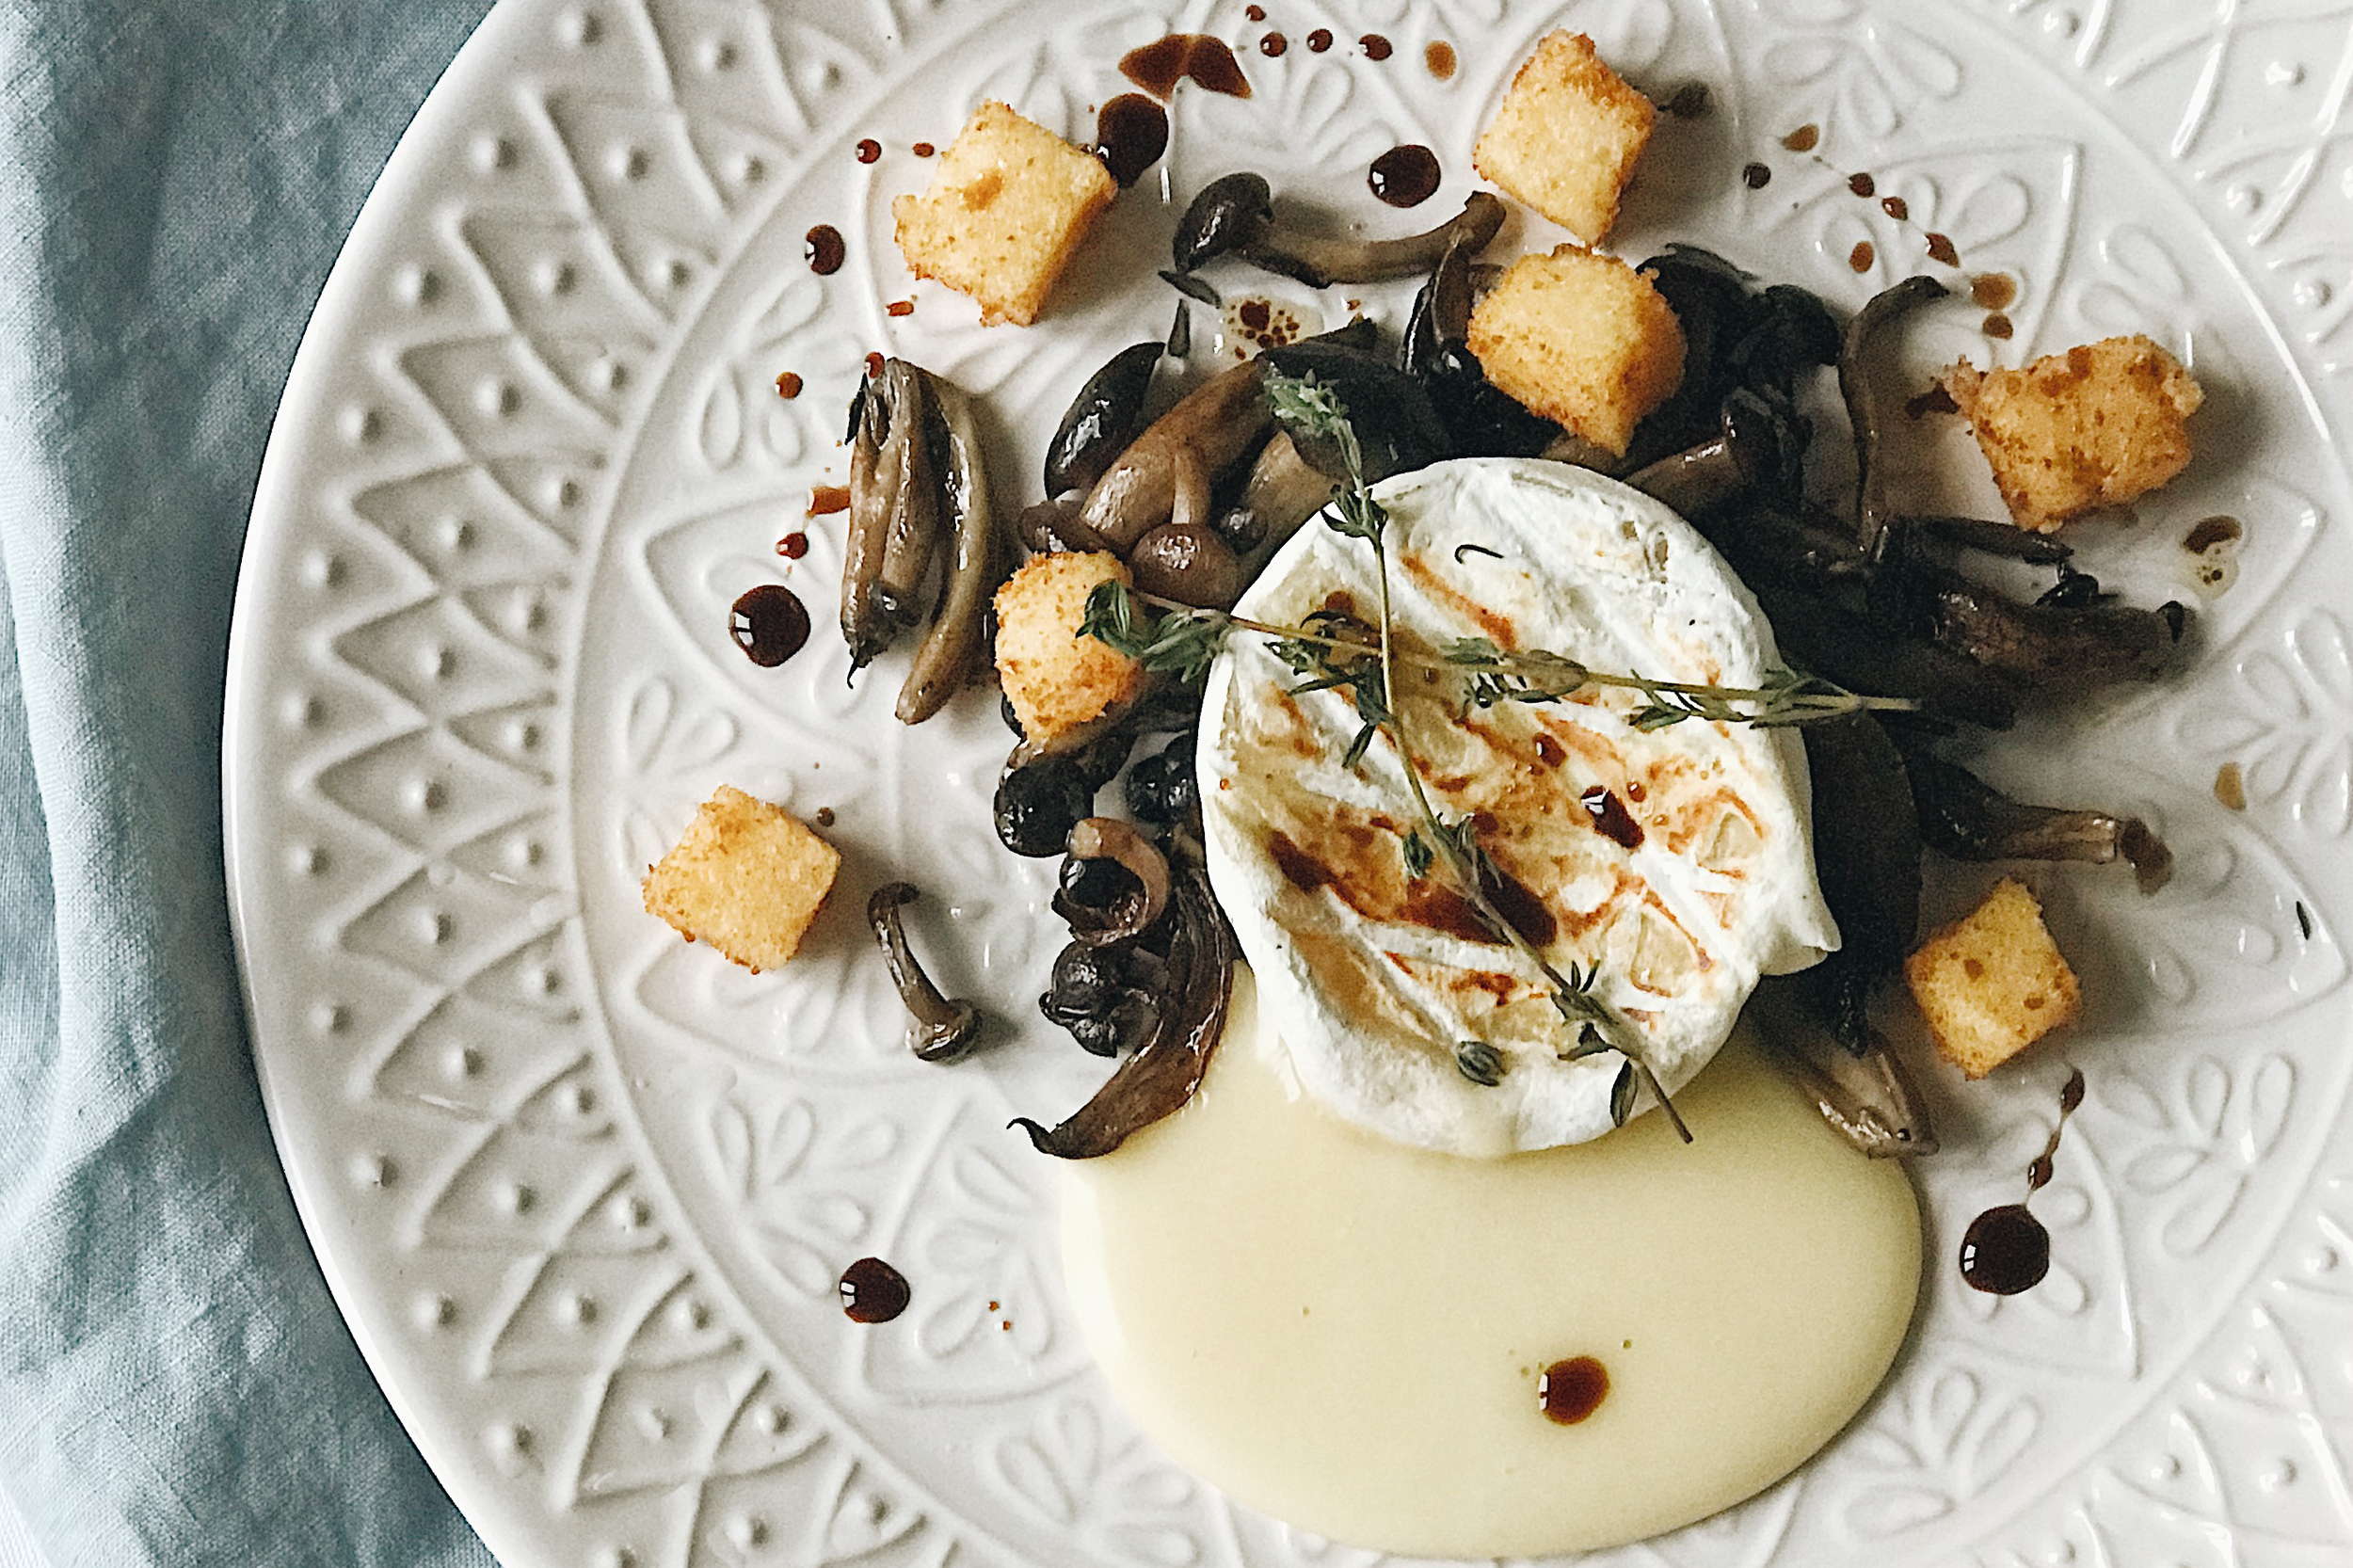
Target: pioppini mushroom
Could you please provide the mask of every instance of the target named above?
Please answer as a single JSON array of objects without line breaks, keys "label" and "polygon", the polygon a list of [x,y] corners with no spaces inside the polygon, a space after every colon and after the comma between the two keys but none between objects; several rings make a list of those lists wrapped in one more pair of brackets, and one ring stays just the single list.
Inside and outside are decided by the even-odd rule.
[{"label": "pioppini mushroom", "polygon": [[1170,900],[1168,947],[1160,1006],[1147,1037],[1080,1110],[1051,1128],[1024,1116],[1008,1125],[1021,1128],[1038,1151],[1062,1159],[1087,1159],[1112,1151],[1131,1134],[1182,1107],[1197,1089],[1225,1027],[1235,952],[1232,935],[1199,868],[1189,865],[1176,881]]},{"label": "pioppini mushroom", "polygon": [[1160,343],[1141,343],[1121,350],[1087,380],[1063,417],[1048,447],[1044,466],[1044,486],[1048,496],[1091,488],[1141,428],[1151,379],[1164,350]]},{"label": "pioppini mushroom", "polygon": [[1904,760],[1880,722],[1865,712],[1801,728],[1812,786],[1816,868],[1824,900],[1844,939],[1841,947],[1801,977],[1800,984],[1838,1042],[1860,1054],[1871,1036],[1865,1015],[1871,990],[1900,965],[1917,932],[1922,880],[1920,839]]},{"label": "pioppini mushroom", "polygon": [[1434,228],[1415,235],[1385,240],[1363,240],[1307,233],[1285,226],[1275,215],[1267,181],[1254,174],[1239,173],[1210,183],[1191,202],[1173,239],[1172,253],[1179,271],[1187,271],[1218,255],[1234,253],[1259,266],[1318,288],[1339,282],[1381,281],[1428,272],[1458,236],[1468,238],[1475,250],[1494,239],[1507,211],[1499,199],[1487,192],[1473,192],[1457,215]]},{"label": "pioppini mushroom", "polygon": [[954,520],[940,606],[916,655],[896,704],[896,717],[912,726],[933,716],[967,683],[983,656],[985,619],[992,595],[1000,579],[1009,552],[1000,538],[995,504],[971,402],[960,389],[920,370],[946,435],[947,469],[940,493]]},{"label": "pioppini mushroom", "polygon": [[1263,371],[1255,360],[1222,372],[1177,402],[1123,450],[1091,489],[1078,518],[1090,533],[1122,554],[1148,531],[1171,520],[1181,484],[1191,487],[1196,475],[1209,483],[1258,446],[1273,418],[1261,392]]},{"label": "pioppini mushroom", "polygon": [[1141,936],[1160,920],[1171,895],[1172,874],[1165,854],[1131,824],[1115,818],[1089,817],[1073,825],[1067,840],[1068,856],[1062,884],[1051,905],[1071,926],[1073,940],[1087,946],[1102,946]]},{"label": "pioppini mushroom", "polygon": [[1781,411],[1746,388],[1735,388],[1721,403],[1719,431],[1711,439],[1658,460],[1629,475],[1626,482],[1689,518],[1734,501],[1801,461],[1807,432],[1794,428]]},{"label": "pioppini mushroom", "polygon": [[1185,604],[1218,610],[1231,609],[1244,586],[1240,560],[1216,527],[1205,522],[1172,520],[1145,534],[1128,554],[1136,590]]},{"label": "pioppini mushroom", "polygon": [[[1858,540],[1873,577],[1897,575],[1881,572],[1881,564],[1900,555],[1901,526],[1892,516],[1887,503],[1884,467],[1878,459],[1881,435],[1879,403],[1873,392],[1867,357],[1874,339],[1890,325],[1926,303],[1947,296],[1947,288],[1932,277],[1915,274],[1872,296],[1847,325],[1837,359],[1837,382],[1849,422],[1857,467],[1856,519]],[[1892,600],[1873,581],[1868,607],[1875,620],[1893,620]]]},{"label": "pioppini mushroom", "polygon": [[1909,588],[1931,639],[1988,667],[2041,689],[2072,693],[2127,680],[2152,680],[2160,674],[2187,631],[2190,612],[2179,601],[2169,601],[2153,610],[2117,604],[2023,603],[1950,568],[1914,568]]},{"label": "pioppini mushroom", "polygon": [[892,983],[912,1016],[907,1040],[913,1054],[929,1063],[948,1063],[968,1055],[979,1040],[983,1026],[982,1015],[971,1001],[946,998],[923,970],[908,944],[900,914],[901,907],[920,897],[919,889],[904,882],[890,882],[877,888],[868,900],[867,919],[881,947]]},{"label": "pioppini mushroom", "polygon": [[1924,1157],[1937,1152],[1939,1143],[1923,1098],[1901,1062],[1884,1038],[1872,1029],[1855,1048],[1847,1048],[1813,1011],[1791,978],[1767,980],[1759,985],[1752,1011],[1769,1059],[1793,1080],[1827,1122],[1862,1153],[1876,1158]]},{"label": "pioppini mushroom", "polygon": [[2121,858],[2133,866],[2138,888],[2153,895],[2170,879],[2174,859],[2161,838],[2139,818],[2085,809],[2063,809],[2024,804],[1993,788],[1964,767],[1933,755],[1924,747],[1905,747],[1904,756],[1924,843],[1949,857],[1969,861],[2014,859],[2110,863]]}]

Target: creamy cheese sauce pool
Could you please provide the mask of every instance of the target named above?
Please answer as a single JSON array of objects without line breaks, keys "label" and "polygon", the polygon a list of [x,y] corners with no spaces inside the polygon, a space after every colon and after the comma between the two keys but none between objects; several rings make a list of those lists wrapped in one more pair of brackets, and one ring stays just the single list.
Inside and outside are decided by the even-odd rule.
[{"label": "creamy cheese sauce pool", "polygon": [[[1738,1502],[1790,1472],[1835,1434],[1877,1387],[1903,1339],[1919,1288],[1921,1229],[1913,1192],[1900,1165],[1854,1154],[1738,1034],[1677,1100],[1697,1138],[1684,1148],[1657,1116],[1589,1144],[1488,1160],[1414,1149],[1354,1128],[1286,1083],[1278,1045],[1262,1035],[1247,971],[1238,974],[1234,1018],[1195,1102],[1107,1157],[1068,1166],[1063,1235],[1068,1283],[1096,1358],[1128,1410],[1169,1454],[1244,1504],[1339,1541],[1407,1554],[1483,1559],[1599,1547],[1665,1531]],[[1609,1389],[1590,1418],[1563,1427],[1543,1414],[1538,1383],[1546,1366],[1581,1355],[1603,1363]]]}]

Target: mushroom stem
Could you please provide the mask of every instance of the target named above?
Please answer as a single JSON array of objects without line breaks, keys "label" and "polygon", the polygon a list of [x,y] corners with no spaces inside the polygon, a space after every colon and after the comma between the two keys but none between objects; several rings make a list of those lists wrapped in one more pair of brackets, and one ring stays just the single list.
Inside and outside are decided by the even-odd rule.
[{"label": "mushroom stem", "polygon": [[870,898],[867,910],[869,923],[882,948],[891,981],[913,1017],[907,1038],[910,1048],[919,1059],[938,1064],[954,1061],[968,1053],[980,1036],[983,1017],[971,1001],[947,999],[924,971],[908,944],[899,910],[920,896],[918,889],[904,882],[891,882],[877,888]]},{"label": "mushroom stem", "polygon": [[1448,221],[1419,234],[1385,240],[1346,239],[1304,233],[1272,221],[1240,249],[1242,257],[1257,265],[1320,289],[1335,283],[1379,281],[1409,277],[1430,270],[1458,239],[1472,252],[1483,248],[1499,231],[1506,210],[1498,198],[1481,190],[1468,196],[1461,212]]},{"label": "mushroom stem", "polygon": [[[1884,475],[1877,457],[1881,438],[1878,403],[1873,395],[1865,354],[1881,329],[1923,304],[1946,296],[1946,287],[1930,276],[1915,274],[1869,299],[1849,324],[1841,343],[1837,365],[1838,383],[1849,420],[1857,464],[1857,531],[1865,557],[1876,579],[1883,563],[1895,568],[1902,531],[1893,525],[1888,510]],[[1874,595],[1874,618],[1888,618],[1881,596]]]},{"label": "mushroom stem", "polygon": [[1755,1016],[1769,1059],[1791,1078],[1825,1120],[1860,1152],[1876,1159],[1935,1154],[1939,1143],[1921,1095],[1883,1036],[1872,1030],[1861,1051],[1845,1050],[1787,982],[1768,982],[1758,989]]},{"label": "mushroom stem", "polygon": [[1080,520],[1112,548],[1123,552],[1151,529],[1169,520],[1179,484],[1178,458],[1183,456],[1213,478],[1257,446],[1273,417],[1260,392],[1263,370],[1255,359],[1218,375],[1176,403],[1123,451],[1094,487],[1080,513]]},{"label": "mushroom stem", "polygon": [[2121,857],[2133,866],[2142,894],[2154,894],[2171,876],[2173,858],[2166,844],[2141,819],[2093,810],[2055,808],[2021,803],[1997,791],[1962,767],[1918,748],[1905,753],[1923,842],[1949,857],[1968,861],[2012,859],[2110,863]]}]

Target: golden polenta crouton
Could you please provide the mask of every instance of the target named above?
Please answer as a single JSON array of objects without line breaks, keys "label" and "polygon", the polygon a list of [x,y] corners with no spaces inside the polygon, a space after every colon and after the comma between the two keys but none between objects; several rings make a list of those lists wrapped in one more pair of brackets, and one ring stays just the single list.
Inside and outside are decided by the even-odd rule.
[{"label": "golden polenta crouton", "polygon": [[1089,595],[1104,581],[1132,584],[1128,567],[1111,553],[1063,552],[1032,556],[996,594],[996,656],[1000,683],[1028,739],[1047,742],[1132,698],[1145,678],[1140,663],[1080,631]]},{"label": "golden polenta crouton", "polygon": [[1117,187],[1097,158],[992,100],[983,103],[943,154],[931,186],[922,196],[902,195],[893,201],[897,242],[910,269],[977,300],[985,322],[1032,323],[1056,280],[1096,216],[1112,202]]},{"label": "golden polenta crouton", "polygon": [[1522,256],[1475,306],[1467,344],[1493,383],[1518,401],[1614,454],[1623,456],[1637,422],[1673,392],[1682,374],[1686,344],[1673,312],[1649,280],[1621,261],[1569,245],[1544,255]]},{"label": "golden polenta crouton", "polygon": [[1622,191],[1652,131],[1657,113],[1652,104],[1599,60],[1589,37],[1561,30],[1547,35],[1515,75],[1496,116],[1474,148],[1476,171],[1590,245],[1598,243],[1615,221]]},{"label": "golden polenta crouton", "polygon": [[705,940],[728,959],[758,973],[791,960],[829,893],[839,867],[840,854],[790,813],[725,784],[698,810],[676,846],[649,870],[642,886],[645,907],[691,939]]},{"label": "golden polenta crouton", "polygon": [[1908,984],[1932,1032],[1939,1052],[1973,1080],[1983,1076],[2054,1028],[2075,1018],[2082,1007],[2077,980],[2049,935],[2035,895],[2018,881],[2005,877],[1972,913],[1933,936],[1905,961]]},{"label": "golden polenta crouton", "polygon": [[2015,524],[2044,533],[2098,507],[2123,504],[2169,481],[2185,466],[2192,455],[2185,422],[2203,401],[2199,383],[2166,350],[2143,335],[2110,338],[2037,360],[2022,369],[1978,372],[1964,359],[1945,376],[1947,391],[1971,424]]}]

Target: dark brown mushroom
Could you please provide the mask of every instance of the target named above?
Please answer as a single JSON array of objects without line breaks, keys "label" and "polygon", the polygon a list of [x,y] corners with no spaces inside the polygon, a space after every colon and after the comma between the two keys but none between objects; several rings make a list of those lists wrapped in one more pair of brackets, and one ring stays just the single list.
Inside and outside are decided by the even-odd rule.
[{"label": "dark brown mushroom", "polygon": [[1124,878],[1107,904],[1090,906],[1058,893],[1053,907],[1071,924],[1073,940],[1087,946],[1102,946],[1139,937],[1156,924],[1168,905],[1172,884],[1171,869],[1163,852],[1129,824],[1115,818],[1091,817],[1078,822],[1069,832],[1067,845],[1070,861],[1079,865],[1099,860],[1114,861],[1133,880],[1130,888]]},{"label": "dark brown mushroom", "polygon": [[1791,1078],[1825,1120],[1860,1152],[1874,1158],[1924,1157],[1937,1152],[1939,1143],[1923,1097],[1888,1042],[1869,1027],[1860,1049],[1847,1049],[1813,1011],[1801,990],[1785,979],[1765,981],[1758,988],[1751,1012],[1770,1060]]},{"label": "dark brown mushroom", "polygon": [[1090,489],[1142,427],[1149,386],[1164,347],[1159,343],[1141,343],[1122,350],[1090,377],[1064,415],[1048,448],[1043,471],[1047,494]]},{"label": "dark brown mushroom", "polygon": [[877,888],[870,898],[867,910],[869,922],[881,947],[892,983],[912,1016],[907,1040],[913,1054],[929,1063],[948,1063],[968,1054],[982,1034],[983,1016],[971,1001],[946,998],[924,971],[909,947],[899,910],[920,896],[918,889],[904,882],[891,882]]},{"label": "dark brown mushroom", "polygon": [[1915,568],[1913,592],[1930,637],[1938,644],[2035,688],[2072,694],[2121,680],[2151,680],[2160,674],[2188,628],[2188,610],[2174,600],[2153,610],[2105,602],[2081,605],[2023,603],[1956,570],[1929,567]]},{"label": "dark brown mushroom", "polygon": [[1243,587],[1241,564],[1216,527],[1205,523],[1171,521],[1151,531],[1137,542],[1128,556],[1136,590],[1202,608],[1230,609]]},{"label": "dark brown mushroom", "polygon": [[1401,238],[1369,240],[1307,233],[1286,226],[1273,212],[1271,189],[1263,178],[1247,172],[1225,176],[1206,185],[1187,209],[1173,241],[1172,253],[1180,271],[1188,271],[1221,254],[1236,254],[1263,268],[1320,288],[1337,282],[1381,281],[1427,273],[1459,238],[1474,252],[1492,240],[1507,211],[1498,198],[1487,192],[1474,192],[1455,216],[1425,232]]},{"label": "dark brown mushroom", "polygon": [[1924,842],[1943,855],[1968,862],[2011,859],[2110,863],[2121,858],[2133,866],[2140,891],[2152,895],[2169,880],[2174,860],[2167,845],[2141,819],[2089,809],[2063,809],[2024,804],[1993,788],[1968,770],[1918,747],[1906,748],[1905,759]]},{"label": "dark brown mushroom", "polygon": [[1872,296],[1849,322],[1841,344],[1837,366],[1839,389],[1849,419],[1857,466],[1857,532],[1865,558],[1876,561],[1885,552],[1890,516],[1886,503],[1884,475],[1877,456],[1881,434],[1878,401],[1873,394],[1867,357],[1874,340],[1884,328],[1920,306],[1946,296],[1947,288],[1932,277],[1916,274]]},{"label": "dark brown mushroom", "polygon": [[1223,1032],[1230,993],[1234,950],[1231,933],[1200,871],[1189,866],[1176,883],[1169,905],[1170,933],[1164,999],[1148,1036],[1093,1097],[1064,1122],[1050,1128],[1026,1117],[1014,1119],[1040,1152],[1064,1159],[1093,1158],[1115,1150],[1130,1134],[1181,1108],[1197,1089]]},{"label": "dark brown mushroom", "polygon": [[948,464],[943,493],[953,520],[952,549],[939,610],[919,649],[898,699],[895,715],[904,723],[917,724],[933,715],[969,680],[984,657],[985,617],[1010,552],[1000,539],[984,452],[970,400],[959,388],[920,372],[945,429]]},{"label": "dark brown mushroom", "polygon": [[1823,896],[1842,936],[1842,947],[1800,978],[1839,1043],[1859,1054],[1872,1037],[1865,1015],[1871,989],[1898,967],[1916,935],[1921,889],[1920,841],[1904,759],[1881,725],[1867,713],[1802,728],[1811,782],[1816,867]]},{"label": "dark brown mushroom", "polygon": [[1219,374],[1176,404],[1123,451],[1090,491],[1079,520],[1113,549],[1123,552],[1146,533],[1170,519],[1185,466],[1213,479],[1258,446],[1273,418],[1261,392],[1262,369],[1254,360]]}]

